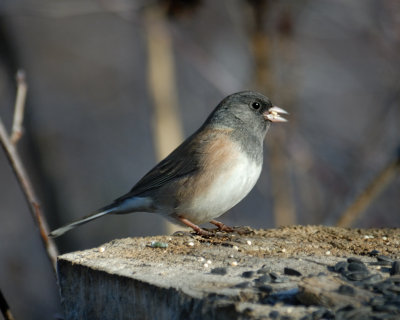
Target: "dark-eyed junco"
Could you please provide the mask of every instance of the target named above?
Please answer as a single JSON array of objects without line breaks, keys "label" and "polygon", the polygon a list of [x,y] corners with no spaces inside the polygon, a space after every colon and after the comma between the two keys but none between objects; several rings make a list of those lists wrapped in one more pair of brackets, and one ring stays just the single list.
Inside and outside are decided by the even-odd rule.
[{"label": "dark-eyed junco", "polygon": [[229,96],[220,102],[201,127],[170,154],[145,175],[128,193],[117,199],[112,203],[85,217],[51,232],[49,236],[57,237],[80,225],[109,214],[122,214],[134,212],[150,212],[160,214],[174,222],[182,223],[192,228],[200,235],[209,235],[209,232],[197,226],[208,221],[222,230],[230,231],[230,228],[214,219],[220,216],[239,202],[249,193],[256,183],[260,175],[263,161],[263,140],[271,122],[283,122],[287,121],[279,114],[286,114],[286,111],[273,105],[268,98],[259,93],[250,91],[243,91]]}]

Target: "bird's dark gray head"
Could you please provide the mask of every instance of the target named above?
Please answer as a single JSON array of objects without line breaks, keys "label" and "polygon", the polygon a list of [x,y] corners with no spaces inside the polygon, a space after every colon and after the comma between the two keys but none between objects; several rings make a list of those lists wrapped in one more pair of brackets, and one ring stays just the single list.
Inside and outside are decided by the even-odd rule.
[{"label": "bird's dark gray head", "polygon": [[259,93],[251,91],[242,91],[228,96],[223,100],[220,103],[211,114],[205,124],[217,127],[226,127],[242,131],[245,130],[251,134],[263,140],[271,121],[267,116],[268,112],[273,106],[269,98]]}]

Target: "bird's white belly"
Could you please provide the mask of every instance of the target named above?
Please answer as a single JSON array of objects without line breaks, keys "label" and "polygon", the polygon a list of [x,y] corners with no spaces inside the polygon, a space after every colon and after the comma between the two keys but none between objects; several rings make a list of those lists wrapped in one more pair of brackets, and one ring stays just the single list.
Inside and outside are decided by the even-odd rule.
[{"label": "bird's white belly", "polygon": [[228,163],[229,169],[222,170],[213,180],[209,187],[203,192],[199,194],[186,206],[181,208],[182,216],[188,219],[195,224],[199,224],[207,222],[218,217],[230,209],[243,199],[252,189],[260,176],[262,165],[257,163],[245,155],[242,155],[234,160],[233,163]]}]

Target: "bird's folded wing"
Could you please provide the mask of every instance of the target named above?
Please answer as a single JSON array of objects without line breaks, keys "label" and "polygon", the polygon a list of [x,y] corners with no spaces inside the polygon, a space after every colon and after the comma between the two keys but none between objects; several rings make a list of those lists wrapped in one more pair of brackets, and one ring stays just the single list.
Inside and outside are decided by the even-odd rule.
[{"label": "bird's folded wing", "polygon": [[140,195],[148,191],[156,189],[161,187],[172,180],[178,179],[196,171],[199,170],[199,165],[197,152],[193,147],[192,139],[190,138],[182,144],[167,157],[158,164],[151,170],[130,190],[130,192],[115,201],[126,199],[126,198]]}]

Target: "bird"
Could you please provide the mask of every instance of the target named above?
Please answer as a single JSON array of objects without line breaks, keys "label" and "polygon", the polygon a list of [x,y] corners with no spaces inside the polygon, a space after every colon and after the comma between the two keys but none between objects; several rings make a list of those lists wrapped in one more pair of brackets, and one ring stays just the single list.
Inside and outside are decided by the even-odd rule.
[{"label": "bird", "polygon": [[176,223],[192,228],[199,236],[211,236],[210,232],[203,229],[198,225],[208,222],[215,225],[219,230],[230,232],[234,230],[221,222],[215,220],[242,200],[252,190],[260,175],[263,163],[263,142],[271,123],[288,121],[282,116],[289,113],[283,109],[273,105],[268,97],[254,91],[241,91],[230,95],[223,99],[211,113],[199,129],[190,136],[137,182],[129,192],[116,199],[110,204],[98,210],[91,214],[55,230],[50,233],[49,237],[55,238],[78,226],[107,215],[116,214],[125,214],[135,212],[147,212],[159,214]]}]

